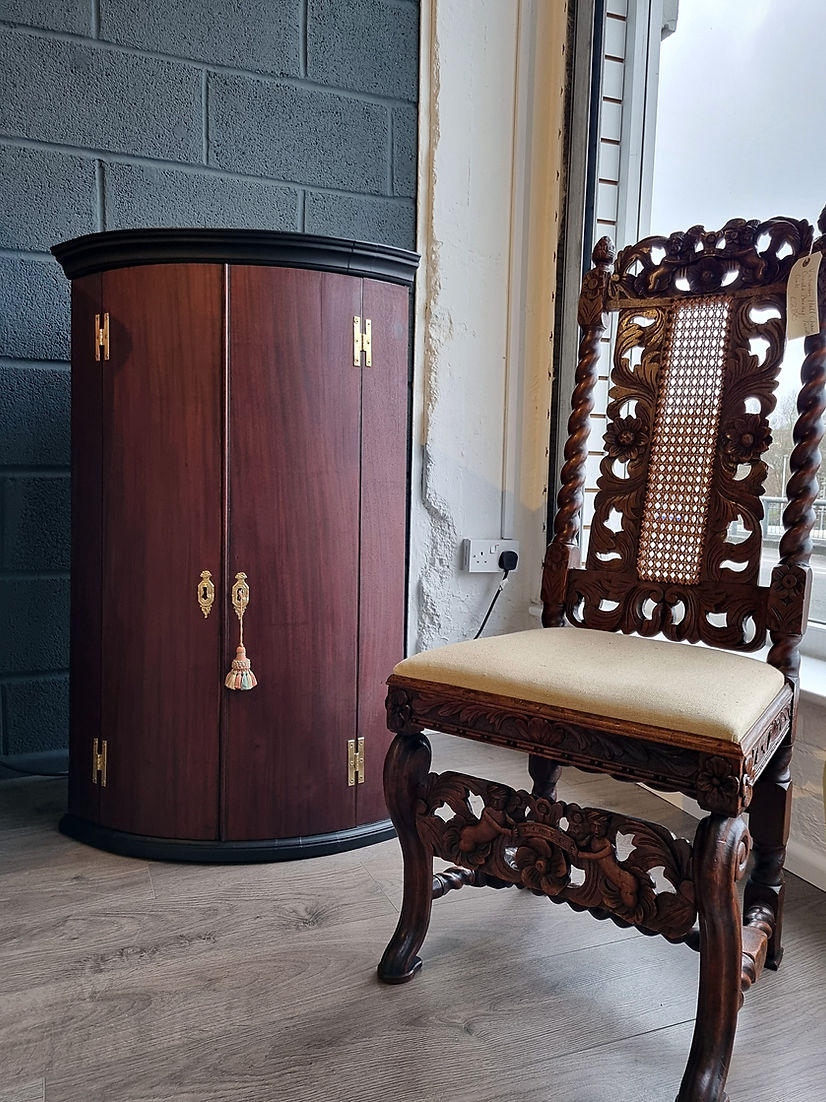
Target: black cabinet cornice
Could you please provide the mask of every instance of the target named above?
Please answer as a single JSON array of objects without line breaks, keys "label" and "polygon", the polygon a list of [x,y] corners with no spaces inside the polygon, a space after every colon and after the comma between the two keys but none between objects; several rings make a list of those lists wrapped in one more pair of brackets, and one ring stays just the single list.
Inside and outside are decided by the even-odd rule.
[{"label": "black cabinet cornice", "polygon": [[305,234],[247,229],[210,228],[149,228],[114,230],[82,236],[54,246],[51,250],[70,279],[102,271],[145,264],[204,262],[279,266],[327,271],[411,285],[420,259],[415,252],[387,245]]}]

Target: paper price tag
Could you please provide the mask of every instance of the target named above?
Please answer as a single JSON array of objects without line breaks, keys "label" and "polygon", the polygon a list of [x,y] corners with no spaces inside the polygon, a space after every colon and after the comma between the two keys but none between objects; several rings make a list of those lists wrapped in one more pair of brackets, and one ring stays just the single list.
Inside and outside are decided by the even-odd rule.
[{"label": "paper price tag", "polygon": [[820,322],[818,304],[818,276],[822,255],[821,251],[814,251],[810,255],[800,258],[794,265],[789,275],[787,286],[787,339],[820,333]]}]

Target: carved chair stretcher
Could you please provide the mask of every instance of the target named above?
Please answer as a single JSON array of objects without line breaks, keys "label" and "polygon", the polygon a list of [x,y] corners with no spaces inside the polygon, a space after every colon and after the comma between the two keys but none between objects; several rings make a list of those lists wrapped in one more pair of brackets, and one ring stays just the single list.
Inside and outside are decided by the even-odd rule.
[{"label": "carved chair stretcher", "polygon": [[[403,983],[417,972],[433,898],[464,885],[520,888],[700,950],[700,980],[695,1033],[676,1102],[723,1102],[741,997],[767,965],[778,968],[782,956],[783,866],[790,821],[790,763],[798,696],[799,645],[809,609],[811,540],[826,372],[826,329],[806,340],[782,539],[769,585],[760,585],[762,503],[771,414],[785,342],[786,284],[794,262],[825,244],[806,221],[776,218],[764,223],[734,219],[717,232],[698,226],[667,238],[651,237],[614,255],[609,239],[599,241],[580,296],[581,345],[553,536],[544,560],[542,629],[443,646],[399,662],[388,681],[388,726],[397,733],[385,763],[385,791],[404,857],[404,895],[399,923],[378,967],[384,982]],[[556,800],[556,783],[564,763],[692,796],[707,813],[691,842],[657,824]],[[427,728],[524,751],[529,756],[530,792],[457,772],[431,773]],[[586,562],[580,562],[579,540],[589,422],[601,343],[612,312],[618,317],[604,447]],[[742,908],[735,890],[753,848],[754,860]],[[434,855],[456,866],[434,877]],[[739,652],[758,650],[769,642],[766,662]],[[631,850],[621,859],[617,838],[631,839]],[[817,292],[823,319],[824,278]]]}]

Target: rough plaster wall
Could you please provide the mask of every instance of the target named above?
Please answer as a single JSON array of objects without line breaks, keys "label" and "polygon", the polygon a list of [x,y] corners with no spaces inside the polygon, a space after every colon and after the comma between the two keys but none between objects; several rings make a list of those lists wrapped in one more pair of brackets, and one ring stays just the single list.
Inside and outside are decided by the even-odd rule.
[{"label": "rough plaster wall", "polygon": [[[543,162],[541,216],[550,220],[537,230],[531,184],[536,143],[558,156],[562,76],[563,25],[553,28],[544,63],[555,74],[556,92],[544,106],[542,139],[536,142],[532,36],[549,15],[546,5],[501,3],[496,0],[455,0],[432,4],[429,104],[429,157],[420,165],[420,202],[427,206],[420,232],[426,252],[424,271],[427,297],[420,365],[421,406],[414,466],[411,555],[412,563],[411,650],[473,636],[495,590],[500,575],[463,573],[460,569],[461,539],[509,537],[520,539],[520,567],[503,593],[486,630],[488,634],[537,625],[529,609],[538,589],[544,533],[551,332],[546,318],[532,320],[541,333],[537,347],[513,338],[512,325],[522,326],[532,305],[519,273],[539,277],[546,312],[552,301],[557,174]],[[541,262],[531,256],[531,227],[541,243]],[[524,440],[537,451],[526,460],[521,451]],[[564,7],[553,5],[560,25]],[[507,451],[517,458],[508,466]]]},{"label": "rough plaster wall", "polygon": [[0,754],[25,755],[55,751],[66,746],[69,577],[69,286],[48,248],[60,240],[103,229],[163,225],[248,227],[329,234],[411,247],[415,246],[419,0],[252,0],[229,4],[215,0],[0,0]]}]

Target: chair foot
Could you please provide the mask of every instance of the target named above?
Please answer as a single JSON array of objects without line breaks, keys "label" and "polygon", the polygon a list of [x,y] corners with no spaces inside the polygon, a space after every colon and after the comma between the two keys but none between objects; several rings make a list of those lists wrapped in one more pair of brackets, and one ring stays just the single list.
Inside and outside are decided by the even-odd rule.
[{"label": "chair foot", "polygon": [[782,947],[771,957],[766,956],[765,967],[772,971],[778,971],[782,962],[784,954],[784,950]]},{"label": "chair foot", "polygon": [[386,962],[384,956],[377,969],[378,978],[384,983],[390,985],[399,985],[409,982],[422,967],[422,960],[418,957],[414,958],[412,964],[407,971],[401,972],[394,971],[394,961],[391,959]]},{"label": "chair foot", "polygon": [[[728,1094],[724,1092],[720,1097],[719,1102],[731,1102],[730,1098]],[[684,1102],[684,1097],[681,1093],[674,1102]]]},{"label": "chair foot", "polygon": [[431,761],[431,747],[426,737],[419,733],[411,735],[397,735],[388,751],[384,771],[385,794],[391,817],[398,834],[404,861],[404,884],[402,905],[397,927],[378,965],[378,977],[383,983],[396,984],[408,982],[421,967],[422,961],[417,955],[428,929],[433,895],[433,856],[423,845],[416,828],[416,807],[427,778]]},{"label": "chair foot", "polygon": [[742,935],[740,907],[735,884],[742,875],[748,857],[750,840],[743,819],[711,815],[700,823],[694,842],[695,881],[700,927],[700,977],[696,1023],[688,1062],[676,1102],[727,1102],[725,1087],[733,1046],[738,1014],[741,1003]]}]

